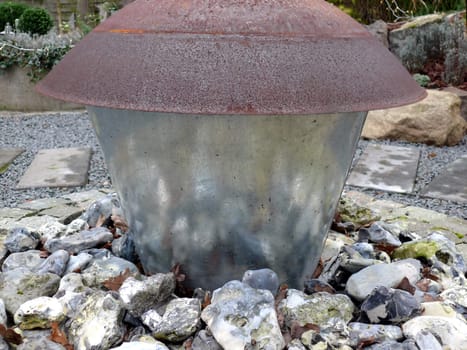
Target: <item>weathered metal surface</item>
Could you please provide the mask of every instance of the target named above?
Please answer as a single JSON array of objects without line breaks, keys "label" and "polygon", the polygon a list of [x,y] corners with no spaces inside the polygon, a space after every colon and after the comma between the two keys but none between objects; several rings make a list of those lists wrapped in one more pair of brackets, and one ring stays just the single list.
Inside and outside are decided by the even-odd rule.
[{"label": "weathered metal surface", "polygon": [[139,256],[146,271],[152,273],[169,270],[175,263],[181,263],[192,286],[214,289],[231,279],[240,279],[244,272],[249,269],[269,267],[279,274],[281,282],[286,282],[295,288],[302,288],[305,275],[311,274],[316,266],[347,174],[366,113],[332,114],[327,115],[259,116],[229,115],[217,116],[152,113],[89,107],[89,112],[105,155],[113,183],[120,195],[125,215],[133,232]]},{"label": "weathered metal surface", "polygon": [[418,86],[393,55],[356,22],[333,6],[321,0],[220,0],[216,1],[208,0],[137,0],[116,13],[83,39],[53,70],[37,87],[39,92],[60,99],[82,104],[133,110],[184,113],[215,114],[298,114],[362,111],[392,107],[418,101],[425,96],[425,91]]}]

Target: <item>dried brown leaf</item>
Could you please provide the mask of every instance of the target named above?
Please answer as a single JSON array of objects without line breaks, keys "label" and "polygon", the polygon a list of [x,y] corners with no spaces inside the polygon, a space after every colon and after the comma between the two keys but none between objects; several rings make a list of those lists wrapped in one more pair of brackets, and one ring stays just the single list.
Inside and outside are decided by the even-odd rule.
[{"label": "dried brown leaf", "polygon": [[413,295],[415,294],[416,289],[410,282],[407,277],[404,277],[396,288],[397,289],[405,290],[406,291]]},{"label": "dried brown leaf", "polygon": [[416,285],[421,291],[426,292],[428,291],[429,286],[431,282],[429,279],[425,278],[424,278],[420,280],[416,283]]},{"label": "dried brown leaf", "polygon": [[320,330],[320,328],[317,324],[308,323],[303,326],[301,326],[298,322],[294,321],[291,325],[290,334],[292,339],[299,339],[302,335],[304,333],[309,330],[313,330],[317,332],[321,331]]},{"label": "dried brown leaf", "polygon": [[203,299],[202,306],[201,304],[203,311],[204,309],[205,308],[211,304],[211,296],[210,292],[206,292]]},{"label": "dried brown leaf", "polygon": [[128,268],[122,273],[116,277],[110,278],[102,283],[108,289],[112,291],[118,291],[121,286],[126,279],[131,275],[129,268]]},{"label": "dried brown leaf", "polygon": [[107,218],[103,215],[101,214],[98,219],[96,223],[96,226],[94,227],[101,227],[105,222]]},{"label": "dried brown leaf", "polygon": [[17,345],[22,344],[23,342],[22,336],[14,331],[12,328],[6,328],[4,325],[0,324],[0,336],[1,336],[8,342]]},{"label": "dried brown leaf", "polygon": [[119,228],[122,232],[128,232],[129,228],[129,227],[126,221],[121,217],[117,215],[112,215],[111,218],[113,222],[115,228]]},{"label": "dried brown leaf", "polygon": [[73,345],[69,343],[65,333],[60,329],[59,324],[58,322],[52,322],[51,325],[51,333],[49,337],[50,340],[63,346],[67,350],[72,350],[74,349]]},{"label": "dried brown leaf", "polygon": [[358,344],[356,349],[359,350],[361,350],[366,347],[376,343],[377,342],[375,338],[373,337],[368,337],[370,338],[365,338],[360,340]]},{"label": "dried brown leaf", "polygon": [[322,259],[321,257],[316,268],[312,275],[312,277],[313,279],[318,278],[321,274],[324,268],[324,264]]}]

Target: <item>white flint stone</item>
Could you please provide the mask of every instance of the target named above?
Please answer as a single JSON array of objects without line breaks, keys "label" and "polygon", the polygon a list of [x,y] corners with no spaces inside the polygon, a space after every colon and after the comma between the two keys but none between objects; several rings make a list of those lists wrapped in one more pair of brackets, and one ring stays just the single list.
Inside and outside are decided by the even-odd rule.
[{"label": "white flint stone", "polygon": [[140,341],[134,341],[132,342],[125,342],[120,345],[120,346],[110,349],[113,350],[169,350],[169,348],[162,343],[161,342],[151,343],[144,342]]},{"label": "white flint stone", "polygon": [[54,221],[50,220],[51,221],[47,222],[40,226],[37,232],[41,237],[44,241],[61,237],[65,232],[67,228],[67,226],[55,220]]},{"label": "white flint stone", "polygon": [[201,316],[203,320],[208,326],[217,342],[225,349],[234,350],[244,350],[246,346],[251,346],[251,349],[283,349],[285,345],[278,322],[274,306],[274,298],[270,291],[255,289],[239,281],[230,281],[220,288],[214,291],[212,297],[211,304],[204,309]]},{"label": "white flint stone", "polygon": [[403,324],[402,329],[405,337],[410,338],[417,338],[418,334],[422,332],[430,332],[441,341],[442,346],[447,349],[465,349],[467,342],[467,323],[464,321],[456,318],[448,317],[426,316],[419,316],[410,320]]},{"label": "white flint stone", "polygon": [[65,235],[71,235],[71,234],[79,232],[83,230],[88,230],[89,228],[89,226],[86,221],[80,218],[77,218],[67,225],[65,233]]},{"label": "white flint stone", "polygon": [[20,268],[26,269],[30,271],[34,271],[39,265],[45,261],[45,259],[41,257],[41,252],[38,250],[29,250],[29,251],[14,253],[10,254],[5,260],[2,265],[2,271],[5,272]]},{"label": "white flint stone", "polygon": [[401,340],[403,337],[402,329],[397,326],[391,325],[369,324],[357,322],[350,322],[349,327],[351,345],[356,347],[363,341],[366,339],[372,339],[377,342],[381,342],[389,340]]},{"label": "white flint stone", "polygon": [[443,350],[443,348],[436,338],[433,334],[427,331],[418,332],[415,340],[417,345],[419,349],[426,350]]},{"label": "white flint stone", "polygon": [[320,292],[309,295],[294,289],[287,290],[287,297],[280,302],[279,309],[285,316],[286,323],[290,326],[296,321],[301,327],[309,323],[321,326],[326,325],[330,320],[337,319],[341,320],[347,323],[352,319],[355,307],[350,298],[345,295],[339,294],[330,294],[326,292]]},{"label": "white flint stone", "polygon": [[175,290],[175,277],[172,272],[167,274],[157,273],[159,274],[152,275],[141,281],[131,277],[127,278],[120,287],[119,292],[121,298],[126,308],[133,316],[138,317],[148,310],[157,306],[157,304],[168,299]]},{"label": "white flint stone", "polygon": [[89,263],[93,260],[93,256],[87,253],[82,252],[75,256],[74,255],[70,256],[67,266],[64,273],[66,274],[71,273],[76,271],[80,271],[85,269]]},{"label": "white flint stone", "polygon": [[140,276],[138,268],[132,263],[124,259],[120,258],[110,255],[110,257],[94,258],[89,264],[82,272],[82,276],[84,284],[91,287],[99,287],[102,283],[111,278],[117,277],[123,274],[128,269],[132,276]]},{"label": "white flint stone", "polygon": [[452,317],[457,317],[462,318],[462,316],[455,311],[447,302],[433,301],[435,302],[429,302],[421,303],[422,311],[423,309],[421,316],[431,316]]},{"label": "white flint stone", "polygon": [[307,348],[297,339],[293,339],[287,346],[287,350],[307,350]]},{"label": "white flint stone", "polygon": [[69,340],[74,346],[74,350],[104,349],[108,349],[122,340],[123,336],[123,326],[122,321],[124,313],[123,305],[120,299],[112,293],[106,293],[102,291],[98,291],[90,295],[71,322],[68,334]]},{"label": "white flint stone", "polygon": [[60,282],[59,288],[57,292],[54,296],[56,298],[61,302],[64,307],[64,311],[66,316],[72,318],[78,312],[81,305],[85,300],[85,293],[92,290],[84,285],[80,274],[76,273],[69,273],[62,278]]},{"label": "white flint stone", "polygon": [[467,308],[467,287],[463,286],[456,286],[458,287],[448,289],[442,292],[441,294],[441,298],[442,298],[458,304],[466,308]]},{"label": "white flint stone", "polygon": [[142,315],[143,323],[146,324],[151,330],[153,335],[156,339],[165,340],[172,342],[176,342],[184,340],[195,333],[200,324],[201,305],[199,299],[189,298],[178,298],[170,301],[167,306],[163,316],[161,318],[159,314],[150,311]]},{"label": "white flint stone", "polygon": [[351,296],[360,301],[364,300],[377,286],[384,286],[390,288],[395,288],[406,276],[411,284],[415,284],[420,278],[420,274],[421,266],[420,262],[414,259],[406,259],[388,264],[378,264],[369,266],[352,275],[348,280],[346,286],[346,292]]},{"label": "white flint stone", "polygon": [[148,310],[143,314],[141,315],[141,319],[144,325],[145,325],[150,329],[152,330],[157,328],[162,322],[162,316],[155,310]]},{"label": "white flint stone", "polygon": [[59,300],[51,297],[38,297],[22,304],[14,314],[14,322],[23,329],[48,328],[50,327],[51,322],[59,322],[63,320],[65,316],[63,307]]}]

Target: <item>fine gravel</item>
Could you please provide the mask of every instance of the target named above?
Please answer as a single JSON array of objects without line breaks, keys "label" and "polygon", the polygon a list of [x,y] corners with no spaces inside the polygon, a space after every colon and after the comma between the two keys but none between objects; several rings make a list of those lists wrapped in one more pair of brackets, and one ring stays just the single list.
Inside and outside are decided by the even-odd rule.
[{"label": "fine gravel", "polygon": [[[82,111],[71,112],[33,113],[29,114],[0,112],[0,148],[25,148],[25,152],[15,159],[6,172],[0,175],[0,207],[13,207],[28,200],[47,197],[57,197],[65,194],[93,189],[111,188],[111,183],[101,150],[86,112]],[[414,193],[410,194],[398,194],[346,186],[345,190],[354,190],[361,191],[379,199],[384,199],[425,208],[450,215],[459,217],[467,220],[467,203],[457,203],[450,201],[420,197],[419,193],[422,188],[432,181],[434,177],[440,174],[446,166],[462,155],[467,153],[467,134],[461,143],[455,146],[447,147],[438,147],[404,142],[386,141],[372,141],[370,142],[420,148],[421,153]],[[36,153],[41,149],[76,147],[81,146],[92,147],[92,155],[89,173],[89,180],[87,186],[68,188],[43,188],[19,190],[15,189],[20,178],[31,163]],[[370,141],[360,140],[354,161],[359,157]]]}]

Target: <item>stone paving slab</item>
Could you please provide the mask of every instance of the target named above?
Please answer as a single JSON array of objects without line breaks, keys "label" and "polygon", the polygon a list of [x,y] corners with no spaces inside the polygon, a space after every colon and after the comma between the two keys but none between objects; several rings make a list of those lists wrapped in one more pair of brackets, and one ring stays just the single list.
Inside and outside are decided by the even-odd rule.
[{"label": "stone paving slab", "polygon": [[467,155],[463,155],[447,167],[443,173],[439,175],[421,191],[421,194],[426,197],[450,200],[456,202],[467,202]]},{"label": "stone paving slab", "polygon": [[399,193],[411,193],[413,190],[420,155],[420,151],[416,148],[376,144],[368,144],[368,145],[350,174],[347,181],[347,185]]},{"label": "stone paving slab", "polygon": [[[403,229],[416,233],[422,237],[425,237],[435,231],[440,232],[458,245],[467,245],[467,221],[457,217],[450,216],[431,210],[390,201],[388,200],[379,200],[357,191],[348,191],[343,194],[343,197],[350,199],[359,207],[366,208],[370,208],[373,213],[381,218],[380,220],[392,223],[396,223]],[[467,259],[467,253],[464,257]]]},{"label": "stone paving slab", "polygon": [[16,188],[19,189],[43,187],[66,187],[81,186],[86,184],[87,180],[89,165],[91,154],[91,148],[62,148],[60,149],[50,149],[40,150],[27,170],[19,182]]},{"label": "stone paving slab", "polygon": [[0,174],[1,174],[7,170],[9,164],[19,155],[24,152],[24,149],[18,148],[0,148]]}]

